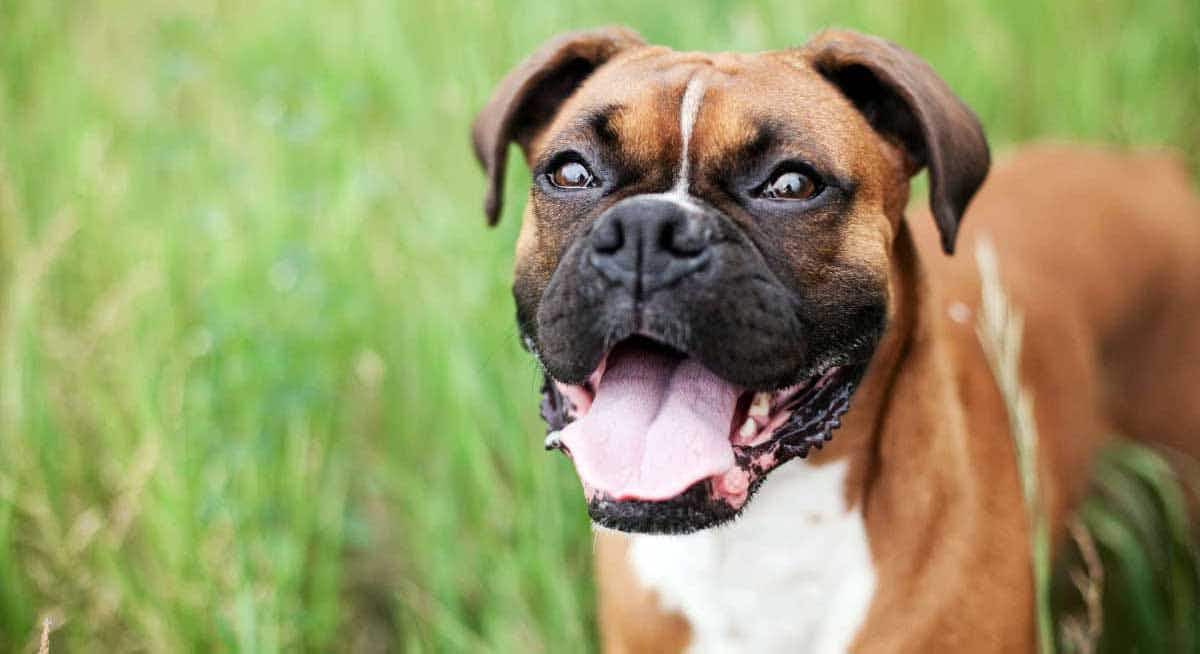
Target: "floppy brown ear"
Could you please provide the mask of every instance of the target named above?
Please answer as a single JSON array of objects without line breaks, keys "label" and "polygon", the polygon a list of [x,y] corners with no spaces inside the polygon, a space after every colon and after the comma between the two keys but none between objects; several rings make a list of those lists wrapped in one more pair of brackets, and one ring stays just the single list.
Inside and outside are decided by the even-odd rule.
[{"label": "floppy brown ear", "polygon": [[489,226],[497,223],[501,208],[508,144],[515,141],[528,153],[529,145],[535,135],[549,124],[560,106],[582,82],[600,66],[619,53],[629,48],[644,45],[642,38],[631,30],[621,27],[607,27],[597,29],[565,33],[550,40],[509,73],[500,83],[487,104],[476,117],[472,129],[474,150],[488,177],[488,189],[484,204]]},{"label": "floppy brown ear", "polygon": [[965,209],[987,175],[990,159],[987,142],[977,117],[948,87],[927,64],[911,52],[885,40],[848,31],[826,31],[816,35],[802,50],[815,69],[836,86],[851,100],[877,132],[901,148],[909,160],[911,175],[927,166],[929,170],[931,208],[939,230],[943,248],[947,254],[953,253],[956,235]]}]

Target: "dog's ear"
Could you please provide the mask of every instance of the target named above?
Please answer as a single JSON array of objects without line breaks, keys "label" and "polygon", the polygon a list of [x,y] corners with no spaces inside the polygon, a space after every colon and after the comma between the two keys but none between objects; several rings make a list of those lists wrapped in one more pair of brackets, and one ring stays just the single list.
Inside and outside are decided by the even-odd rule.
[{"label": "dog's ear", "polygon": [[476,117],[472,129],[474,151],[488,177],[488,188],[484,206],[489,226],[497,223],[501,208],[508,144],[515,140],[527,154],[530,143],[537,133],[548,125],[561,105],[582,82],[600,66],[619,53],[630,48],[644,45],[642,38],[631,30],[621,27],[607,27],[598,29],[566,33],[550,40],[509,73],[500,83],[487,104]]},{"label": "dog's ear", "polygon": [[987,142],[977,117],[948,87],[928,65],[914,54],[885,40],[848,31],[825,31],[814,37],[801,51],[815,69],[838,88],[859,110],[878,133],[902,149],[908,160],[911,175],[927,166],[929,170],[931,208],[939,230],[943,248],[947,254],[953,253],[956,235],[965,209],[987,175],[990,160]]}]

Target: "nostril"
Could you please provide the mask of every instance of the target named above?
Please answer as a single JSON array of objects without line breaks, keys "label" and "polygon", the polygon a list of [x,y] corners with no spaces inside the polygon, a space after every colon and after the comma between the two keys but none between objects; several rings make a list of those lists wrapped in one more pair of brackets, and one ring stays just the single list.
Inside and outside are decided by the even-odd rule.
[{"label": "nostril", "polygon": [[624,244],[624,232],[618,220],[606,220],[597,225],[590,239],[593,250],[601,254],[611,255],[619,251]]},{"label": "nostril", "polygon": [[704,228],[694,222],[686,220],[666,220],[661,227],[658,242],[658,246],[664,251],[678,257],[694,257],[703,253],[707,247],[707,236]]}]

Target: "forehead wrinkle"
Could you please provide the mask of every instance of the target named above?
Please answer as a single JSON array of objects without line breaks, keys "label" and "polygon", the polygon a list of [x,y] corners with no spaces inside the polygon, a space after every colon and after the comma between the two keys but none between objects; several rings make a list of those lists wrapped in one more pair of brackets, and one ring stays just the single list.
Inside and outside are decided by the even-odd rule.
[{"label": "forehead wrinkle", "polygon": [[[798,135],[801,141],[813,144],[823,151],[812,156],[826,154],[826,164],[834,164],[832,153],[858,147],[871,130],[859,113],[832,84],[809,66],[804,59],[785,51],[737,58],[738,70],[721,76],[720,84],[714,84],[714,95],[708,102],[720,102],[723,106],[718,113],[724,122],[732,117],[761,121],[774,121],[780,126],[779,137],[790,142],[792,135]],[[774,65],[782,61],[789,66]]]}]

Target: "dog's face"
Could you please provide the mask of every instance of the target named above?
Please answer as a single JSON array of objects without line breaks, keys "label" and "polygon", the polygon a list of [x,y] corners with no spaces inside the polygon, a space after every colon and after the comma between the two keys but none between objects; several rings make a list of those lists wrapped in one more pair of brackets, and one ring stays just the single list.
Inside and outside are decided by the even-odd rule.
[{"label": "dog's face", "polygon": [[948,251],[962,210],[987,171],[987,149],[975,118],[913,55],[877,39],[844,33],[823,35],[804,49],[752,55],[679,53],[645,46],[630,32],[612,29],[568,35],[550,43],[509,76],[475,125],[476,149],[492,176],[488,213],[495,219],[506,144],[521,143],[534,178],[517,247],[514,293],[521,336],[547,372],[543,412],[553,431],[547,445],[567,451],[581,478],[595,522],[626,531],[686,532],[724,522],[738,513],[770,470],[830,438],[888,324],[892,246],[908,193],[908,178],[924,165],[931,169],[932,200]]}]

